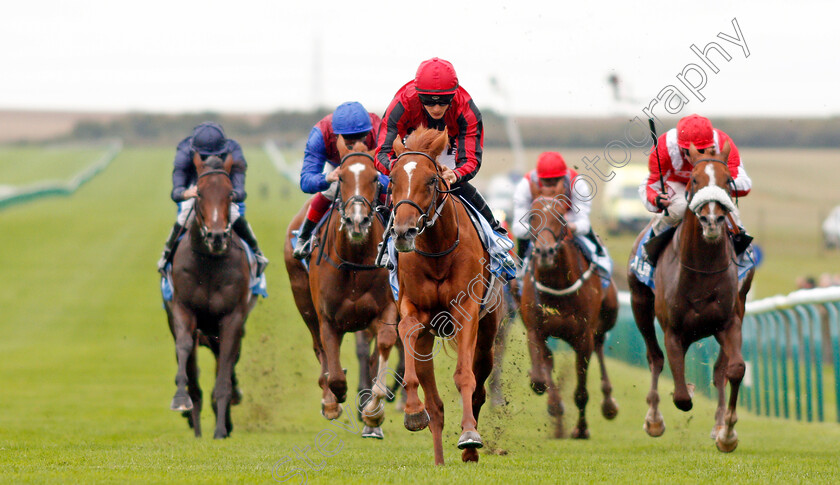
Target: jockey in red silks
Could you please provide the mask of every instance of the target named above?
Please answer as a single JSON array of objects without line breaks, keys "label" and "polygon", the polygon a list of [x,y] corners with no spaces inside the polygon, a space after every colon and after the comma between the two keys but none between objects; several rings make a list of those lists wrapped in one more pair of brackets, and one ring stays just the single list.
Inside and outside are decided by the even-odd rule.
[{"label": "jockey in red silks", "polygon": [[[693,168],[689,163],[688,158],[689,147],[693,144],[702,154],[705,149],[712,147],[719,153],[728,141],[730,148],[727,164],[734,182],[730,188],[731,194],[738,197],[746,196],[751,191],[752,183],[743,166],[738,149],[731,138],[721,130],[713,128],[710,119],[694,114],[683,118],[678,122],[677,127],[661,135],[658,140],[658,150],[652,150],[649,159],[649,177],[640,185],[639,193],[647,209],[658,214],[652,227],[654,235],[667,239],[674,233],[668,230],[674,228],[682,221],[687,205],[685,190]],[[736,249],[739,254],[746,247],[740,248],[738,239],[744,239],[749,237],[736,238]],[[740,229],[741,223],[737,213],[733,212],[733,216]],[[664,180],[666,193],[662,192],[660,180]],[[668,214],[663,213],[667,207]],[[742,229],[740,234],[745,234]]]},{"label": "jockey in red silks", "polygon": [[[336,195],[338,175],[337,169],[341,160],[337,146],[338,135],[342,136],[348,149],[352,151],[352,146],[360,140],[370,148],[376,147],[380,119],[378,115],[368,112],[359,102],[346,102],[337,107],[335,111],[318,122],[311,130],[306,146],[300,180],[300,186],[303,192],[315,194],[312,198],[305,220],[292,255],[298,259],[303,259],[312,252],[311,238],[313,230],[329,208]],[[387,178],[382,177],[385,184],[387,184]]]},{"label": "jockey in red silks", "polygon": [[533,200],[541,195],[541,188],[555,188],[562,183],[565,189],[560,192],[566,196],[563,201],[572,205],[564,217],[568,229],[576,236],[588,236],[597,246],[601,246],[592,232],[590,220],[591,198],[587,200],[580,197],[577,191],[572,190],[576,181],[577,172],[568,168],[561,154],[557,152],[544,152],[539,156],[535,170],[528,171],[517,185],[513,196],[514,208],[512,232],[517,239],[518,248],[517,252],[520,259],[524,258],[530,242],[531,234],[528,216]]},{"label": "jockey in red silks", "polygon": [[481,113],[466,90],[460,86],[453,65],[447,61],[435,57],[421,63],[414,79],[400,88],[389,105],[383,118],[379,134],[379,144],[376,154],[377,169],[388,175],[394,159],[393,144],[398,136],[401,140],[420,126],[446,131],[449,136],[449,147],[438,159],[438,163],[445,168],[443,174],[455,193],[475,207],[490,224],[493,230],[504,235],[508,233],[496,219],[482,196],[469,182],[477,173],[481,165],[484,135]]}]

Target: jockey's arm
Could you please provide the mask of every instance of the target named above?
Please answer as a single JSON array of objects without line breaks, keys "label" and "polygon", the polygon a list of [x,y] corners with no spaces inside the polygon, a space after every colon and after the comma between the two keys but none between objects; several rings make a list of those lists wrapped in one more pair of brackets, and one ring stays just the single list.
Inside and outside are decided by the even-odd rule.
[{"label": "jockey's arm", "polygon": [[323,172],[324,166],[326,162],[326,148],[323,135],[317,127],[313,127],[306,145],[300,179],[300,187],[303,192],[313,194],[329,189],[330,184]]},{"label": "jockey's arm", "polygon": [[233,202],[237,203],[245,200],[247,196],[245,189],[245,181],[247,168],[247,164],[243,152],[239,143],[232,140],[229,141],[232,145],[231,156],[235,162],[231,170],[230,176],[234,193]]},{"label": "jockey's arm", "polygon": [[172,181],[173,188],[171,194],[171,199],[175,202],[181,202],[190,197],[185,196],[185,192],[194,180],[192,175],[195,170],[192,159],[189,143],[185,140],[180,143],[177,148],[173,164]]},{"label": "jockey's arm", "polygon": [[391,161],[391,157],[394,142],[399,135],[399,124],[401,119],[405,113],[405,109],[397,96],[392,101],[385,113],[381,121],[377,142],[377,148],[375,152],[375,167],[382,173],[386,175],[390,175]]},{"label": "jockey's arm", "polygon": [[572,190],[572,208],[568,210],[566,218],[568,226],[575,236],[583,236],[589,233],[591,229],[590,215],[592,200],[585,200],[581,198],[575,190]]},{"label": "jockey's arm", "polygon": [[467,108],[457,117],[458,131],[455,175],[459,176],[456,183],[463,183],[472,179],[478,172],[481,166],[483,146],[483,124],[480,111],[470,98]]}]

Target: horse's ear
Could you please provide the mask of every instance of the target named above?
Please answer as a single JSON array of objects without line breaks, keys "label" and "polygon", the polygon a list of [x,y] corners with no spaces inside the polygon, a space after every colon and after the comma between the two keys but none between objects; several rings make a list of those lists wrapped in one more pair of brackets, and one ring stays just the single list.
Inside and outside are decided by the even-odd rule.
[{"label": "horse's ear", "polygon": [[349,152],[349,150],[347,149],[345,140],[342,135],[339,134],[337,138],[337,146],[340,158],[341,159],[343,159]]},{"label": "horse's ear", "polygon": [[445,130],[440,132],[440,134],[433,142],[430,148],[432,158],[436,159],[443,151],[445,149],[448,142],[448,135]]},{"label": "horse's ear", "polygon": [[196,169],[197,173],[201,174],[204,170],[204,166],[205,164],[200,155],[196,152],[193,157],[193,163]]},{"label": "horse's ear", "polygon": [[224,170],[230,174],[233,166],[235,162],[232,156],[232,154],[228,153],[223,164],[223,166]]},{"label": "horse's ear", "polygon": [[693,142],[691,142],[689,148],[689,159],[693,161],[698,159],[700,158],[700,154]]},{"label": "horse's ear", "polygon": [[398,137],[394,140],[393,144],[393,148],[394,152],[398,157],[405,151],[405,147],[399,137]]},{"label": "horse's ear", "polygon": [[728,163],[728,158],[731,150],[731,146],[729,140],[727,140],[724,144],[721,153],[722,160],[726,163]]}]

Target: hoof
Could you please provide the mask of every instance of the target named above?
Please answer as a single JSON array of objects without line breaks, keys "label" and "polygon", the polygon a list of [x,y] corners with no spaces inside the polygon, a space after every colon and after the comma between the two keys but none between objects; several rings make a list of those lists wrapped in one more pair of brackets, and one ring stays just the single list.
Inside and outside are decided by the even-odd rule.
[{"label": "hoof", "polygon": [[371,438],[380,440],[384,440],[384,435],[381,427],[375,427],[365,426],[361,434],[362,438]]},{"label": "hoof", "polygon": [[541,395],[545,393],[547,389],[547,385],[545,382],[532,380],[531,383],[531,387],[534,393],[538,394],[536,395]]},{"label": "hoof", "polygon": [[572,431],[570,435],[572,439],[589,439],[590,437],[590,433],[587,427],[582,430],[576,426]]},{"label": "hoof", "polygon": [[606,419],[611,420],[617,416],[618,412],[618,407],[617,402],[612,397],[603,401],[601,406],[602,414]]},{"label": "hoof", "polygon": [[174,411],[189,411],[193,409],[193,403],[189,396],[185,394],[180,396],[176,393],[172,400],[170,408]]},{"label": "hoof", "polygon": [[690,398],[686,400],[680,400],[674,399],[674,403],[676,407],[682,411],[686,412],[692,409],[693,405],[693,403],[691,399]]},{"label": "hoof", "polygon": [[664,420],[658,422],[654,422],[646,419],[643,428],[648,435],[652,437],[659,437],[663,435],[665,431],[665,427]]},{"label": "hoof", "polygon": [[222,431],[216,430],[214,434],[214,439],[224,439],[228,438],[228,434],[227,433]]},{"label": "hoof", "polygon": [[381,426],[384,421],[385,416],[384,407],[380,402],[380,405],[372,409],[368,409],[370,406],[365,407],[361,414],[362,421],[369,427],[373,428],[377,428]]},{"label": "hoof", "polygon": [[459,441],[457,447],[462,450],[469,449],[475,449],[483,447],[483,443],[481,437],[477,431],[466,431],[460,436]]},{"label": "hoof", "polygon": [[238,387],[234,387],[231,400],[231,405],[237,405],[241,404],[243,396],[243,394],[239,388]]},{"label": "hoof", "polygon": [[733,428],[731,434],[728,438],[724,436],[725,434],[725,429],[722,428],[715,439],[715,443],[718,450],[725,453],[729,453],[733,451],[737,448],[738,442],[737,434]]},{"label": "hoof", "polygon": [[404,417],[404,427],[410,431],[419,431],[426,428],[429,424],[430,418],[427,411],[425,409],[419,413],[411,414],[406,413]]},{"label": "hoof", "polygon": [[322,401],[321,408],[321,413],[326,419],[330,420],[334,420],[339,418],[342,414],[343,410],[341,405],[337,403],[329,404],[324,404]]}]

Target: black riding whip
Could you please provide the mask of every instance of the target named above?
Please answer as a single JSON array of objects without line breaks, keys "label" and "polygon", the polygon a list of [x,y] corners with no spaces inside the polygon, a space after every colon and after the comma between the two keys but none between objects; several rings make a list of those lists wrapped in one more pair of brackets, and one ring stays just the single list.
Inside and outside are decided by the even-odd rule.
[{"label": "black riding whip", "polygon": [[[649,124],[651,135],[653,140],[654,148],[656,155],[660,182],[661,188],[662,193],[667,195],[665,188],[664,181],[662,176],[661,165],[660,159],[658,151],[658,138],[657,136],[653,118],[649,118]],[[665,215],[669,216],[667,206],[664,210]]]}]

